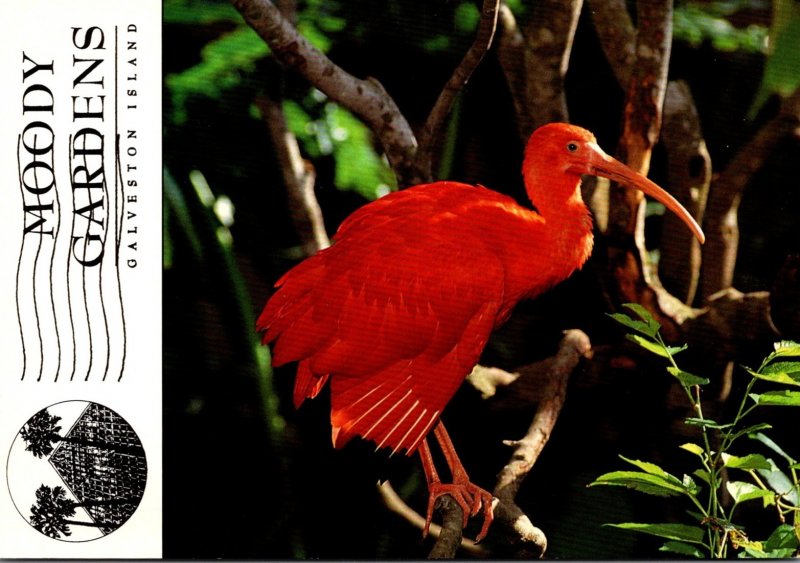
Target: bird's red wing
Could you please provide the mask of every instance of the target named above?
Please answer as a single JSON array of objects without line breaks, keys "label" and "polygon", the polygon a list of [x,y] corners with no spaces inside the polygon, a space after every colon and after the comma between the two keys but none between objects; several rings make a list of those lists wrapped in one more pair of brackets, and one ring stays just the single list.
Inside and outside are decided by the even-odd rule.
[{"label": "bird's red wing", "polygon": [[257,321],[265,342],[275,341],[272,360],[276,365],[299,361],[294,403],[315,395],[330,376],[334,443],[338,446],[357,434],[393,450],[415,451],[478,358],[494,326],[502,299],[504,271],[501,264],[472,228],[460,231],[452,217],[437,215],[428,200],[414,201],[409,197],[384,201],[379,213],[358,213],[341,228],[334,245],[291,270],[279,283],[280,287]]}]

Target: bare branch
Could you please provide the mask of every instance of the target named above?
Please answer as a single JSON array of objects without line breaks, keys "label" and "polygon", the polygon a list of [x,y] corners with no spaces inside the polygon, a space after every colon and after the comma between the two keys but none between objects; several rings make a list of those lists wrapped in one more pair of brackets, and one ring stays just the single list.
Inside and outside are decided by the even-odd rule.
[{"label": "bare branch", "polygon": [[[377,484],[377,489],[384,504],[389,510],[400,516],[420,531],[424,529],[425,522],[425,518],[410,507],[399,496],[388,481]],[[459,548],[473,556],[480,557],[488,557],[488,552],[482,545],[476,545],[473,540],[466,538],[462,538]],[[435,523],[430,523],[429,534],[434,538],[440,538],[442,527]]]},{"label": "bare branch", "polygon": [[501,15],[502,35],[498,47],[498,57],[507,80],[517,113],[518,129],[524,141],[536,127],[552,121],[568,121],[568,115],[564,93],[564,79],[567,69],[574,36],[583,0],[543,0],[532,4],[532,16],[523,33],[519,31],[513,16],[508,8],[504,7]]},{"label": "bare branch", "polygon": [[568,330],[561,341],[557,354],[553,357],[523,369],[522,373],[535,374],[545,378],[544,382],[536,378],[541,391],[541,398],[534,418],[523,439],[504,442],[514,448],[511,460],[500,472],[493,494],[500,501],[495,510],[495,522],[502,526],[509,541],[520,549],[539,557],[546,550],[546,536],[532,524],[515,502],[515,498],[520,486],[538,458],[549,438],[565,400],[568,379],[581,359],[590,353],[591,346],[588,336],[580,330]]},{"label": "bare branch", "polygon": [[[662,107],[666,90],[668,66],[671,46],[672,0],[657,2],[640,0],[637,4],[636,64],[632,72],[627,92],[623,132],[618,151],[621,159],[633,169],[645,175],[648,171],[653,147],[657,141],[661,123]],[[649,264],[644,242],[644,195],[636,189],[610,189],[609,200],[607,261],[605,267],[605,287],[611,303],[636,302],[648,308],[663,325],[667,339],[678,335],[677,318],[688,316],[692,311],[664,290]]]},{"label": "bare branch", "polygon": [[332,100],[353,112],[363,120],[377,136],[401,184],[407,184],[413,175],[413,156],[416,149],[416,140],[408,123],[397,107],[394,101],[377,80],[370,78],[364,80],[354,77],[335,64],[325,55],[313,46],[292,26],[270,0],[232,0],[232,4],[243,16],[245,20],[269,46],[277,59],[300,74]]},{"label": "bare branch", "polygon": [[[661,123],[661,111],[666,89],[667,75],[671,44],[672,6],[671,0],[660,2],[640,0],[637,5],[636,64],[632,72],[627,91],[622,138],[618,150],[621,159],[633,169],[645,175],[648,171],[652,150],[658,137]],[[643,215],[640,210],[644,195],[636,189],[625,188],[610,191],[609,230],[611,234],[633,236],[641,255],[644,255],[644,232]],[[620,263],[618,259],[610,261],[613,268]]]},{"label": "bare branch", "polygon": [[443,88],[422,129],[419,134],[419,145],[417,150],[415,166],[417,176],[414,183],[430,182],[432,178],[432,155],[435,144],[439,138],[446,119],[458,94],[466,84],[492,44],[497,22],[499,0],[484,0],[479,24],[476,36],[471,46]]},{"label": "bare branch", "polygon": [[[662,141],[667,151],[668,163],[668,182],[671,194],[684,204],[692,215],[702,224],[711,177],[711,159],[705,144],[697,111],[688,84],[682,81],[668,83],[665,99]],[[674,214],[666,213],[664,217],[659,264],[659,275],[666,289],[686,304],[692,304],[698,286],[701,262],[700,244]]]},{"label": "bare branch", "polygon": [[481,398],[485,400],[492,397],[496,394],[498,387],[505,387],[516,381],[520,376],[520,372],[510,373],[499,368],[476,365],[467,377],[467,381],[476,389],[481,393]]},{"label": "bare branch", "polygon": [[443,517],[443,524],[440,529],[440,534],[428,556],[428,559],[453,559],[458,549],[463,541],[463,513],[461,508],[455,500],[449,494],[441,496],[437,499],[436,504],[437,508]]},{"label": "bare branch", "polygon": [[789,137],[800,138],[800,88],[784,100],[778,114],[758,131],[751,141],[744,145],[725,169],[712,184],[706,213],[705,228],[708,238],[703,253],[704,262],[701,280],[701,297],[707,298],[718,291],[730,287],[732,282],[738,246],[738,209],[743,192],[752,177],[763,165],[765,161],[779,143]]},{"label": "bare branch", "polygon": [[526,67],[524,63],[525,51],[525,40],[512,12],[506,4],[502,2],[499,12],[499,30],[497,48],[497,57],[508,85],[517,118],[516,122],[520,138],[524,144],[532,130],[527,105],[527,88]]},{"label": "bare branch", "polygon": [[703,314],[687,321],[683,328],[690,347],[692,341],[707,342],[715,342],[714,346],[706,348],[719,365],[724,365],[729,360],[738,356],[738,351],[755,342],[771,342],[780,336],[771,318],[770,294],[765,291],[744,293],[730,287],[708,298],[708,307],[703,310]]},{"label": "bare branch", "polygon": [[314,192],[316,174],[311,164],[302,159],[296,137],[288,129],[283,111],[279,103],[265,96],[258,96],[256,103],[268,128],[280,165],[286,188],[291,219],[300,238],[305,255],[310,256],[330,245],[321,211]]},{"label": "bare branch", "polygon": [[625,0],[588,0],[593,23],[605,55],[620,86],[625,89],[630,81],[631,72],[636,60],[635,48],[636,32],[626,6]]}]

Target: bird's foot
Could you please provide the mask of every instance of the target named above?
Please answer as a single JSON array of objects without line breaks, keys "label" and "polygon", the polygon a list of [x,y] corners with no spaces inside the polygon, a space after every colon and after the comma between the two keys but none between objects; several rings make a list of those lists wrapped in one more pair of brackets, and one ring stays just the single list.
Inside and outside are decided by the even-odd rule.
[{"label": "bird's foot", "polygon": [[434,507],[438,498],[444,495],[450,495],[461,508],[463,513],[463,522],[462,527],[466,527],[470,517],[475,516],[483,509],[484,521],[480,532],[475,539],[475,543],[480,542],[486,535],[493,518],[493,496],[487,491],[467,481],[448,484],[444,484],[440,482],[429,484],[429,499],[426,520],[423,532],[423,537],[427,536],[432,519]]}]

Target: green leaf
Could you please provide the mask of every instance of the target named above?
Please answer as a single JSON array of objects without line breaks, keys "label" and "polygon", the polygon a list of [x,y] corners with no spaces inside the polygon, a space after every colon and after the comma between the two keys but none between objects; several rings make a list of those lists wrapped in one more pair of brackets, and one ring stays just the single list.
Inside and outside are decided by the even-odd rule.
[{"label": "green leaf", "polygon": [[241,16],[230,3],[199,2],[190,0],[165,0],[162,5],[162,15],[164,23],[170,23],[191,24],[195,25],[223,21],[241,23]]},{"label": "green leaf", "polygon": [[666,368],[670,374],[677,378],[684,387],[689,387],[695,385],[705,385],[709,383],[709,379],[700,377],[687,372],[675,367],[670,366]]},{"label": "green leaf", "polygon": [[796,374],[800,373],[800,362],[796,361],[775,361],[764,366],[759,372],[764,375],[768,375],[778,373],[784,373],[794,378]]},{"label": "green leaf", "polygon": [[700,457],[703,457],[705,452],[702,447],[696,444],[692,443],[685,443],[680,446],[681,449],[683,449]]},{"label": "green leaf", "polygon": [[325,53],[329,51],[332,45],[332,41],[317,27],[317,22],[310,20],[307,18],[299,18],[297,25],[297,29],[300,34],[307,39],[310,44],[321,52]]},{"label": "green leaf", "polygon": [[721,454],[724,466],[729,468],[733,468],[746,470],[761,469],[769,470],[771,467],[769,462],[762,454],[750,454],[740,457],[725,453]]},{"label": "green leaf", "polygon": [[[751,558],[770,558],[763,550],[759,542],[748,542],[748,545],[741,545],[747,555]],[[743,556],[740,558],[744,558]]]},{"label": "green leaf", "polygon": [[664,470],[659,466],[653,463],[639,460],[634,460],[620,455],[619,457],[625,461],[641,469],[648,474],[655,475],[671,480],[676,483],[681,483],[678,479]]},{"label": "green leaf", "polygon": [[766,423],[759,423],[754,425],[747,427],[738,431],[730,437],[730,441],[732,442],[740,437],[744,435],[748,435],[752,434],[761,430],[773,428],[770,424]]},{"label": "green leaf", "polygon": [[788,524],[780,524],[769,537],[764,544],[765,549],[769,551],[780,549],[789,549],[793,551],[800,548],[800,541],[797,537],[792,526]]},{"label": "green leaf", "polygon": [[756,112],[772,94],[777,94],[783,97],[788,97],[800,84],[800,75],[797,71],[800,66],[800,4],[794,0],[775,0],[773,7],[772,25],[769,34],[769,43],[770,51],[765,65],[760,87],[749,113],[750,117],[754,116]]},{"label": "green leaf", "polygon": [[658,496],[675,496],[689,493],[680,481],[676,482],[664,477],[645,472],[627,471],[615,471],[600,476],[588,486],[602,485],[621,486],[635,490],[647,494]]},{"label": "green leaf", "polygon": [[687,510],[686,513],[699,523],[703,524],[704,520],[705,522],[706,516],[699,512],[691,510]]},{"label": "green leaf", "polygon": [[627,303],[622,305],[631,311],[646,323],[653,336],[657,333],[661,326],[659,322],[655,320],[649,311],[644,307],[636,303]]},{"label": "green leaf", "polygon": [[790,548],[781,548],[764,552],[764,557],[770,559],[787,559],[792,557],[795,555],[796,549]]},{"label": "green leaf", "polygon": [[241,25],[232,31],[207,44],[201,51],[201,62],[179,73],[166,75],[164,82],[172,100],[174,122],[179,125],[185,123],[188,118],[187,104],[190,98],[198,96],[219,100],[231,89],[241,84],[246,76],[252,76],[256,69],[256,62],[269,54],[269,47],[249,26]]},{"label": "green leaf", "polygon": [[748,437],[761,443],[773,451],[781,456],[785,459],[791,464],[797,463],[795,462],[797,461],[784,451],[780,446],[767,436],[764,434],[759,432],[754,434],[749,435]]},{"label": "green leaf", "polygon": [[768,362],[777,357],[800,357],[800,343],[789,340],[785,340],[774,343],[774,350],[768,358],[767,364]]},{"label": "green leaf", "polygon": [[704,419],[692,417],[687,417],[684,421],[685,424],[691,426],[698,426],[717,429],[724,429],[735,425],[732,423],[720,424],[713,420],[709,419]]},{"label": "green leaf", "polygon": [[623,313],[613,313],[607,315],[622,325],[641,333],[651,338],[655,336],[655,332],[651,330],[648,324],[642,321],[633,319]]},{"label": "green leaf", "polygon": [[758,405],[777,406],[800,406],[800,391],[782,390],[784,391],[770,391],[760,394],[750,394],[750,397],[754,399]]},{"label": "green leaf", "polygon": [[698,469],[693,472],[693,476],[694,475],[706,483],[710,485],[710,476],[709,472],[703,469]]},{"label": "green leaf", "polygon": [[760,476],[764,478],[772,489],[783,497],[783,499],[790,503],[794,506],[798,506],[798,491],[792,480],[782,471],[776,466],[773,460],[767,459],[770,469],[758,469],[757,471]]},{"label": "green leaf", "polygon": [[659,524],[629,523],[621,523],[617,524],[606,524],[604,525],[662,537],[667,539],[699,544],[703,544],[705,532],[702,528],[688,525],[667,523]]},{"label": "green leaf", "polygon": [[682,484],[686,490],[688,494],[693,495],[691,496],[696,496],[700,489],[693,479],[688,474],[684,474],[682,481]]},{"label": "green leaf", "polygon": [[[754,371],[748,368],[745,368],[752,376],[762,380],[769,381],[774,383],[798,386],[800,386],[800,371],[789,372],[779,371],[770,373],[766,373]],[[796,364],[793,361],[792,364]]]},{"label": "green leaf", "polygon": [[691,544],[677,541],[668,541],[658,549],[659,551],[668,552],[686,556],[694,557],[700,559],[707,557],[701,550]]},{"label": "green leaf", "polygon": [[477,28],[480,17],[480,13],[476,6],[471,2],[463,2],[457,6],[454,15],[454,21],[456,29],[460,32],[465,33],[473,33]]},{"label": "green leaf", "polygon": [[673,31],[675,40],[685,41],[694,47],[698,47],[705,41],[709,41],[713,48],[720,51],[734,51],[741,50],[749,52],[763,53],[765,49],[767,30],[764,26],[752,24],[745,27],[734,26],[726,18],[745,3],[738,2],[712,2],[708,3],[690,2],[676,5],[673,15]]},{"label": "green leaf", "polygon": [[350,112],[333,103],[326,105],[326,121],[333,140],[333,149],[335,160],[335,182],[338,189],[356,191],[366,198],[372,200],[384,195],[396,187],[395,177],[384,159],[374,149],[370,130]]},{"label": "green leaf", "polygon": [[761,498],[767,499],[774,499],[775,492],[759,488],[752,484],[747,482],[735,481],[730,481],[726,484],[726,488],[736,503],[739,503]]},{"label": "green leaf", "polygon": [[626,338],[648,351],[664,358],[669,358],[669,355],[662,345],[635,334],[625,334]]}]

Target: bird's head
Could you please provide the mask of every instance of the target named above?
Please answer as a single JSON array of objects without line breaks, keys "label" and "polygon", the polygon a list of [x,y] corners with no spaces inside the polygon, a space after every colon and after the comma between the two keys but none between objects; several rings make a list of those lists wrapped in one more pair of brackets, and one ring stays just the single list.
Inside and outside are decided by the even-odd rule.
[{"label": "bird's head", "polygon": [[580,127],[564,123],[550,123],[539,128],[532,134],[526,148],[523,170],[533,200],[542,190],[558,189],[562,186],[572,192],[561,195],[564,199],[572,197],[581,175],[591,175],[604,177],[625,186],[637,189],[659,201],[668,209],[677,215],[689,228],[701,243],[705,240],[702,230],[688,211],[671,195],[653,182],[607,154],[601,149],[592,133]]}]

